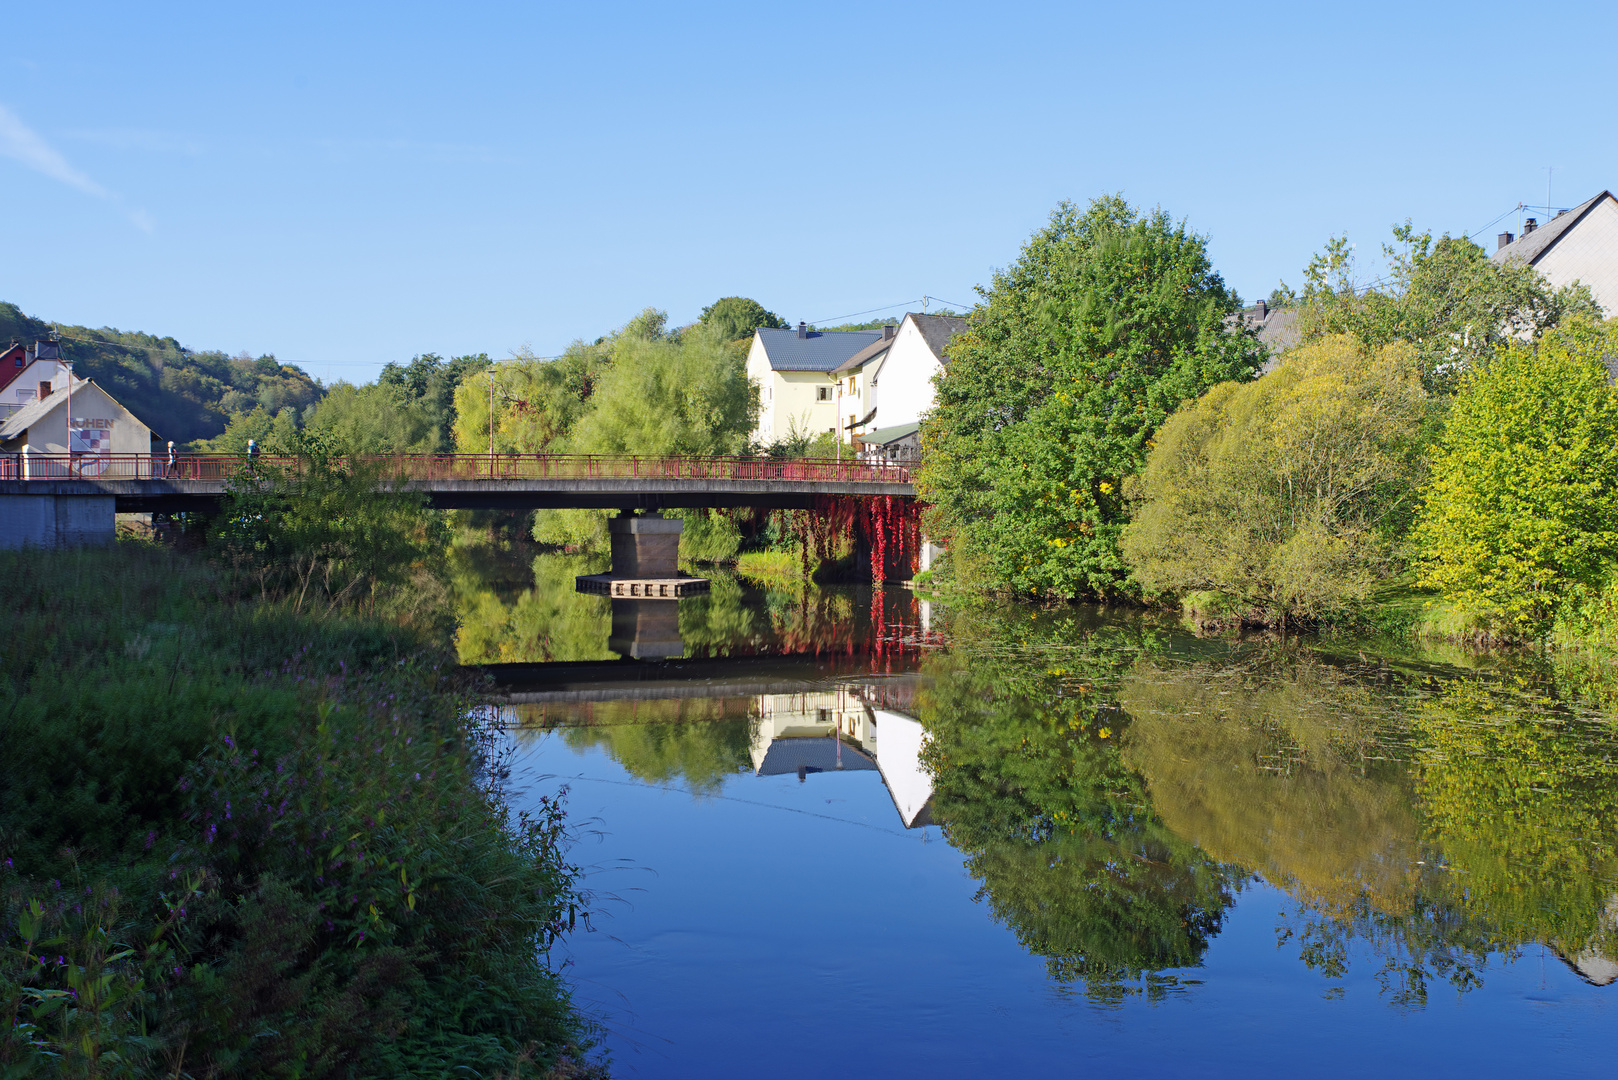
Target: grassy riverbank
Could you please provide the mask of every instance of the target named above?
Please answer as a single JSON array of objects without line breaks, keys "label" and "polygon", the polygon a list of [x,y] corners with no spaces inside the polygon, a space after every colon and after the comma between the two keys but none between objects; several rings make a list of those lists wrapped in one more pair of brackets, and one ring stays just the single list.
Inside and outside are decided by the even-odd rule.
[{"label": "grassy riverbank", "polygon": [[[493,734],[474,719],[476,699],[437,634],[337,613],[318,618],[235,593],[227,575],[205,560],[171,550],[124,544],[105,551],[0,553],[0,583],[10,628],[0,650],[0,1075],[337,1076],[544,1075],[589,1034],[545,953],[574,917],[577,873],[565,860],[566,822],[556,803],[519,819],[503,800]],[[564,1061],[556,1075],[584,1075]]]}]

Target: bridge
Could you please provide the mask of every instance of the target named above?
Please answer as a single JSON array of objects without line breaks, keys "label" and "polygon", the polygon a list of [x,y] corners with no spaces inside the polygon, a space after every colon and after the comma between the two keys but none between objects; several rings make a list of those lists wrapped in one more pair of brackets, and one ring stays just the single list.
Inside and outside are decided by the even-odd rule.
[{"label": "bridge", "polygon": [[[910,465],[883,461],[526,454],[466,455],[393,454],[354,457],[347,464],[373,470],[386,487],[423,493],[431,507],[441,509],[497,508],[502,509],[582,508],[648,511],[700,507],[811,508],[819,497],[835,496],[915,498]],[[249,468],[296,472],[301,459],[271,455],[185,454],[170,462],[166,455],[63,455],[15,454],[0,457],[0,547],[104,542],[111,537],[114,513],[212,512],[218,508],[232,478]]]}]

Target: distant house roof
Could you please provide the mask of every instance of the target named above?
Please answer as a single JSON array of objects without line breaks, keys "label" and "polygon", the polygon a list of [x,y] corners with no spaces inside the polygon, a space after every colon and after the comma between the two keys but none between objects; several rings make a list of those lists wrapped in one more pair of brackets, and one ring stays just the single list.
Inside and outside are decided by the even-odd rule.
[{"label": "distant house roof", "polygon": [[1618,200],[1608,191],[1604,191],[1570,210],[1562,212],[1548,222],[1520,236],[1496,250],[1491,256],[1497,263],[1509,259],[1521,259],[1531,265],[1536,264],[1550,248],[1604,200]]},{"label": "distant house roof", "polygon": [[1226,324],[1256,331],[1259,341],[1267,346],[1271,353],[1262,370],[1267,373],[1275,369],[1279,362],[1279,354],[1300,344],[1300,335],[1297,325],[1298,309],[1292,307],[1280,308],[1269,306],[1267,302],[1261,301],[1227,318]]},{"label": "distant house roof", "polygon": [[809,371],[830,373],[851,357],[872,344],[882,341],[882,331],[811,331],[799,338],[797,330],[760,328],[756,331],[773,371]]}]

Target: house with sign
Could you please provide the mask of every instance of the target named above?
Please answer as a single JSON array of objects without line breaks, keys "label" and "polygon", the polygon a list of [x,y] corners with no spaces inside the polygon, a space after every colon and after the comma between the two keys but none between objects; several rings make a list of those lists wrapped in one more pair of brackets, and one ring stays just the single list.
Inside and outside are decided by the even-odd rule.
[{"label": "house with sign", "polygon": [[35,398],[0,421],[0,460],[6,475],[24,479],[58,476],[99,476],[107,471],[113,455],[150,455],[159,451],[158,441],[149,428],[92,380],[64,377],[56,390],[42,383]]}]

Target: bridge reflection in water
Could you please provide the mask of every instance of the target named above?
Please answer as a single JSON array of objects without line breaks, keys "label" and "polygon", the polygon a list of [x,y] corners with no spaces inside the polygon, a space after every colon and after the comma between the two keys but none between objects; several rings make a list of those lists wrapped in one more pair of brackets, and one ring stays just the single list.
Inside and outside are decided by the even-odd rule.
[{"label": "bridge reflection in water", "polygon": [[[922,678],[914,672],[880,673],[863,670],[829,676],[825,657],[758,657],[677,664],[661,670],[650,665],[574,664],[521,665],[535,674],[555,676],[561,681],[543,686],[511,685],[501,693],[505,723],[516,732],[573,731],[579,742],[606,742],[610,754],[628,728],[662,728],[657,737],[635,740],[641,753],[613,753],[626,768],[649,782],[687,781],[696,789],[743,770],[762,777],[795,775],[802,784],[823,773],[872,772],[884,786],[904,829],[930,826],[933,782],[922,762],[923,726],[908,709]],[[643,756],[645,742],[676,744],[668,728],[726,728],[722,734],[702,732],[717,744],[729,744],[717,775],[703,775]],[[684,676],[642,681],[633,678],[649,671]],[[712,677],[719,670],[729,670],[726,677]]]}]

